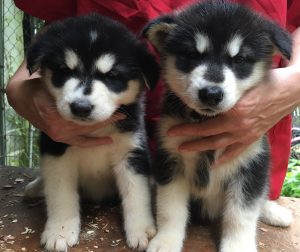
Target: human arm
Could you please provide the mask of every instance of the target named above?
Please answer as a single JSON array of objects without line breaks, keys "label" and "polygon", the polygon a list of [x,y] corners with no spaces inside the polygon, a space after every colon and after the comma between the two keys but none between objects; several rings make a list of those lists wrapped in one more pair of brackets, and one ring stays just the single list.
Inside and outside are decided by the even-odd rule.
[{"label": "human arm", "polygon": [[235,157],[245,150],[247,146],[256,140],[264,134],[274,125],[285,116],[292,112],[300,103],[300,27],[294,32],[292,59],[287,67],[275,69],[270,72],[270,78],[268,82],[258,86],[251,90],[238,102],[234,108],[227,112],[204,122],[181,125],[175,126],[168,131],[169,137],[184,136],[192,136],[199,137],[200,139],[184,143],[179,146],[179,151],[185,152],[188,151],[201,151],[224,148],[225,150],[221,157],[216,161],[216,164],[221,164]]},{"label": "human arm", "polygon": [[6,90],[7,98],[9,103],[17,113],[26,119],[36,127],[46,133],[49,137],[58,142],[62,142],[68,144],[81,147],[89,147],[104,144],[108,144],[112,143],[112,139],[108,137],[95,138],[86,136],[88,135],[97,129],[102,127],[108,124],[125,118],[124,114],[114,114],[113,117],[104,122],[102,122],[89,126],[78,125],[70,121],[67,121],[62,118],[57,111],[53,100],[48,92],[44,89],[39,75],[35,73],[30,76],[26,66],[26,62],[23,62],[12,78],[8,82]]}]

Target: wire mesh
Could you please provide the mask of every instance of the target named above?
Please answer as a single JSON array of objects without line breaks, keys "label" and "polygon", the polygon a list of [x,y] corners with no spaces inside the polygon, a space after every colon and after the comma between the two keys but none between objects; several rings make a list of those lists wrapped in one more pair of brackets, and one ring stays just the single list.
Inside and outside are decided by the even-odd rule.
[{"label": "wire mesh", "polygon": [[13,0],[1,1],[2,9],[1,17],[2,23],[1,36],[0,36],[3,46],[1,54],[1,60],[3,67],[3,73],[1,74],[2,84],[1,94],[2,106],[0,112],[3,119],[2,122],[3,126],[0,130],[0,136],[2,149],[0,152],[0,164],[7,165],[29,167],[34,167],[38,165],[39,157],[37,145],[38,131],[26,121],[15,113],[13,109],[8,105],[4,91],[6,84],[15,72],[23,60],[26,49],[32,38],[38,29],[43,25],[42,21],[25,14],[15,6]]}]

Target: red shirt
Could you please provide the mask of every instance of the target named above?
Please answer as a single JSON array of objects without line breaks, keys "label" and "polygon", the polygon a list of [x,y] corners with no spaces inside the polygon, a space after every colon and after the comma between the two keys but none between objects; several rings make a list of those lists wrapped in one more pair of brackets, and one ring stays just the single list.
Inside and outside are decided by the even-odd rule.
[{"label": "red shirt", "polygon": [[[67,17],[81,15],[93,12],[97,12],[110,17],[121,22],[129,28],[133,33],[138,33],[141,29],[149,20],[193,2],[195,0],[61,0],[57,1],[51,0],[15,0],[15,4],[25,12],[31,15],[50,22]],[[272,159],[270,198],[275,199],[279,197],[282,185],[285,175],[288,163],[290,147],[291,133],[291,116],[287,116],[272,128],[269,132],[269,137],[271,145]],[[291,31],[300,26],[300,1],[296,0],[234,0],[232,1],[244,4],[252,8],[275,21],[280,25],[287,28]],[[161,97],[163,89],[161,84],[153,91],[148,93],[147,106],[146,112],[148,125],[153,126],[158,119],[159,115],[159,108],[158,97]]]}]

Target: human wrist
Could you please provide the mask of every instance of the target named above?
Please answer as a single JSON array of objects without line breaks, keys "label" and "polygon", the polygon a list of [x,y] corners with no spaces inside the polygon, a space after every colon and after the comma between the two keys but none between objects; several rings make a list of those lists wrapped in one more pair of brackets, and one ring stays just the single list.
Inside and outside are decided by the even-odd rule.
[{"label": "human wrist", "polygon": [[288,67],[287,68],[287,75],[286,83],[283,83],[288,86],[286,87],[285,87],[290,93],[290,95],[289,100],[293,108],[294,109],[299,106],[300,106],[300,67],[296,65],[292,65]]},{"label": "human wrist", "polygon": [[17,100],[18,88],[20,87],[21,83],[13,80],[12,79],[8,81],[5,91],[7,98],[7,100],[10,106],[14,108],[15,108],[18,98]]},{"label": "human wrist", "polygon": [[8,102],[13,109],[21,116],[30,121],[32,115],[31,115],[35,110],[33,102],[33,98],[35,94],[40,88],[41,87],[39,79],[32,79],[30,80],[22,80],[24,81],[13,80],[9,81],[9,82],[6,89],[6,93]]},{"label": "human wrist", "polygon": [[264,93],[268,95],[269,104],[274,108],[274,111],[269,111],[269,112],[283,116],[287,115],[293,112],[296,107],[300,105],[300,74],[298,69],[292,65],[284,68],[279,68],[271,70],[269,81],[267,82],[268,84],[263,91]]}]

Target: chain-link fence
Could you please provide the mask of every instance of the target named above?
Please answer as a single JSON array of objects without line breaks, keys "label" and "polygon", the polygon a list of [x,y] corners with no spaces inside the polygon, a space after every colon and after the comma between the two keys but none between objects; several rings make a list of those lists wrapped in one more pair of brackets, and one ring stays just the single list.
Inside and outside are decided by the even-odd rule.
[{"label": "chain-link fence", "polygon": [[0,164],[5,165],[32,167],[38,166],[38,152],[36,142],[38,132],[27,122],[18,116],[8,104],[5,95],[5,86],[9,79],[14,73],[24,59],[24,53],[33,36],[42,24],[42,21],[36,19],[25,14],[17,8],[15,6],[13,0],[8,0],[0,2],[1,19],[0,23],[1,35],[0,59],[1,75],[1,95],[0,100],[1,104],[0,117]]}]

